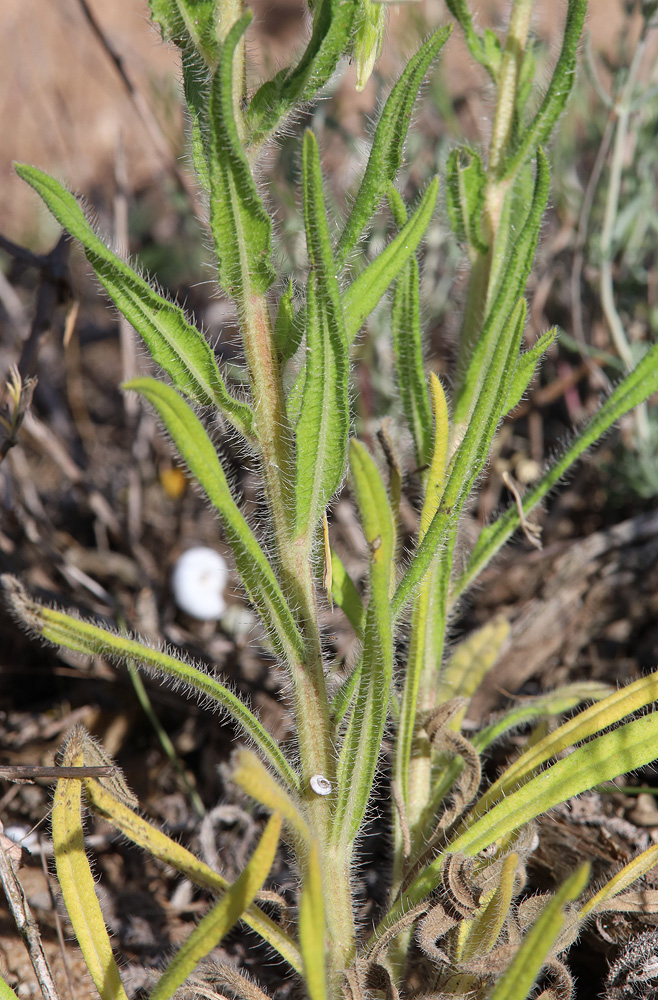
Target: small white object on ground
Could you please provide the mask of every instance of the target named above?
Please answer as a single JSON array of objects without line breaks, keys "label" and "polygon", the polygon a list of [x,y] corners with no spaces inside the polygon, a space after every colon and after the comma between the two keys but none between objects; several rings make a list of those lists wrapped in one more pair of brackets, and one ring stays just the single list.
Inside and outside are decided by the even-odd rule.
[{"label": "small white object on ground", "polygon": [[172,575],[172,588],[175,601],[178,607],[187,614],[199,620],[207,621],[220,619],[226,607],[223,595],[228,579],[228,567],[223,557],[216,551],[207,547],[194,547],[184,552],[176,562]]}]

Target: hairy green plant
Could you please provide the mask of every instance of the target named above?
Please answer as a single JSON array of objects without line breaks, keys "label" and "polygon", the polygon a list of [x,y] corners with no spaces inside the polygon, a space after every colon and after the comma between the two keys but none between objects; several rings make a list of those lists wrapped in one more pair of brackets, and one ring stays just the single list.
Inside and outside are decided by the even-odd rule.
[{"label": "hairy green plant", "polygon": [[[585,864],[551,896],[524,896],[525,863],[537,844],[532,822],[548,808],[655,759],[658,715],[641,713],[658,695],[658,674],[616,692],[582,682],[520,705],[470,739],[461,730],[470,699],[508,639],[507,623],[497,618],[445,656],[449,610],[574,461],[620,418],[658,389],[658,346],[650,349],[520,501],[482,531],[464,567],[454,559],[458,525],[485,465],[499,422],[522,398],[555,331],[524,352],[525,290],[549,193],[549,163],[544,150],[571,91],[587,0],[569,0],[561,50],[544,96],[533,106],[534,61],[528,38],[533,0],[514,0],[505,37],[475,31],[465,0],[447,0],[474,58],[489,72],[497,97],[487,154],[463,146],[452,153],[444,180],[450,225],[469,259],[470,275],[454,382],[449,399],[436,375],[424,376],[419,300],[419,248],[437,202],[438,180],[432,180],[415,207],[405,205],[394,184],[417,91],[451,31],[438,29],[410,60],[383,107],[351,212],[338,234],[326,208],[320,150],[312,130],[302,137],[301,185],[308,266],[303,296],[277,282],[273,250],[277,238],[257,170],[259,152],[290,115],[315,97],[346,53],[356,57],[361,87],[381,44],[381,9],[367,0],[316,0],[310,41],[298,61],[248,95],[244,88],[245,33],[251,17],[237,0],[151,0],[152,14],[164,37],[180,47],[196,171],[206,191],[220,286],[237,308],[250,389],[245,399],[229,385],[205,339],[183,313],[105,246],[68,190],[33,166],[15,168],[83,248],[104,289],[141,336],[165,376],[126,383],[154,408],[190,474],[217,511],[245,591],[289,680],[297,746],[280,746],[247,705],[211,672],[119,632],[36,602],[14,578],[3,580],[14,614],[33,632],[56,645],[130,665],[179,684],[229,715],[251,744],[234,755],[233,781],[273,815],[244,871],[233,886],[140,816],[121,778],[62,777],[55,796],[53,834],[58,877],[74,929],[101,996],[122,997],[123,989],[96,899],[82,840],[81,799],[135,843],[220,897],[165,969],[149,996],[169,998],[238,919],[243,920],[303,982],[310,1000],[363,997],[375,992],[524,1000],[544,967],[546,998],[569,996],[570,978],[561,958],[592,913],[623,905],[626,888],[656,863],[656,847],[630,862],[608,885],[588,894]],[[377,456],[351,435],[350,361],[355,340],[372,310],[390,290],[392,336],[402,404],[423,490],[417,544],[408,558],[398,556],[399,463],[384,432],[387,477]],[[218,416],[259,462],[268,516],[267,550],[242,512],[206,426]],[[360,841],[374,805],[389,802],[391,846],[384,905],[373,922],[358,917]],[[347,468],[369,556],[368,585],[362,595],[331,547],[330,507],[344,483]],[[594,702],[520,755],[491,787],[482,789],[481,755],[504,731],[572,709],[583,702]],[[297,867],[298,895],[294,925],[277,922],[259,905],[281,830]],[[327,660],[318,616],[326,591],[353,627],[361,652],[345,677]],[[385,198],[396,235],[354,278],[347,265]],[[90,767],[108,760],[83,730],[76,729],[66,743],[63,764]],[[263,995],[234,972],[226,984],[237,997]],[[385,749],[392,755],[390,776],[381,765]]]}]

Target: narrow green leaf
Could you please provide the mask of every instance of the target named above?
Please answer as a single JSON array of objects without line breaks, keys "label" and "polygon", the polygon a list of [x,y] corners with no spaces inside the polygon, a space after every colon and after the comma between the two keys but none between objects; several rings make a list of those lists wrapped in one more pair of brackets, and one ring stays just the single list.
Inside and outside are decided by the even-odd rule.
[{"label": "narrow green leaf", "polygon": [[480,815],[481,803],[477,802],[447,848],[452,853],[460,851],[471,857],[549,809],[601,783],[649,764],[656,759],[656,741],[658,737],[658,715],[651,714],[627,723],[576,748],[567,756],[555,762],[490,808],[484,815]]},{"label": "narrow green leaf", "polygon": [[486,461],[490,446],[507,397],[513,365],[517,356],[525,319],[525,299],[519,299],[507,328],[503,330],[494,345],[489,367],[489,377],[481,383],[479,394],[465,434],[451,463],[448,480],[443,491],[440,504],[423,538],[419,540],[418,549],[395,593],[392,603],[392,613],[397,616],[420,584],[431,564],[437,550],[451,534],[451,545],[455,539],[457,519]]},{"label": "narrow green leaf", "polygon": [[325,939],[325,911],[319,851],[317,840],[311,843],[308,855],[303,864],[303,880],[299,911],[299,941],[304,967],[304,979],[310,1000],[326,1000],[327,990],[325,959],[326,952]]},{"label": "narrow green leaf", "polygon": [[440,28],[427,40],[410,60],[400,78],[389,95],[377,125],[366,169],[349,217],[339,239],[335,253],[337,269],[341,269],[350,253],[396,175],[401,163],[404,145],[414,105],[424,78],[431,64],[451,33],[451,26]]},{"label": "narrow green leaf", "polygon": [[[223,894],[230,886],[225,878],[197,858],[189,851],[113,796],[96,779],[86,779],[84,783],[86,797],[92,809],[104,818],[132,842],[143,849],[163,864],[171,867],[180,872],[195,885],[207,889],[216,894]],[[257,904],[252,903],[243,917],[245,923],[261,937],[296,971],[302,973],[301,957],[295,943],[290,936],[259,908]]]},{"label": "narrow green leaf", "polygon": [[[487,674],[497,662],[510,630],[509,622],[504,616],[499,615],[472,633],[456,647],[441,672],[437,695],[437,705],[456,697],[471,698]],[[456,714],[451,723],[451,728],[459,731],[466,709]]]},{"label": "narrow green leaf", "polygon": [[469,248],[481,254],[486,254],[489,249],[482,236],[480,221],[485,202],[486,176],[480,155],[469,147],[462,147],[452,151],[448,159],[446,167],[446,204],[451,227],[457,239],[468,244]]},{"label": "narrow green leaf", "polygon": [[408,261],[416,251],[430,222],[435,207],[438,194],[438,178],[435,178],[427,188],[415,212],[400,232],[368,266],[359,275],[346,290],[343,299],[343,304],[348,343],[351,344],[367,318]]},{"label": "narrow green leaf", "polygon": [[365,614],[362,601],[356,586],[347,572],[341,559],[332,547],[331,551],[332,567],[332,584],[331,591],[334,602],[343,612],[354,629],[357,638],[362,639],[363,634]]},{"label": "narrow green leaf", "polygon": [[231,774],[231,780],[253,799],[271,811],[281,816],[304,844],[308,844],[310,840],[310,831],[300,809],[300,802],[293,798],[289,791],[281,786],[267,769],[258,756],[252,750],[242,747],[235,752]]},{"label": "narrow green leaf", "polygon": [[297,107],[312,100],[333,74],[341,57],[349,49],[353,24],[358,11],[358,0],[319,0],[314,6],[313,30],[311,38],[297,66],[283,69],[271,80],[262,85],[253,96],[247,112],[247,118],[250,128],[250,141],[253,148],[260,146],[276,129],[282,120]]},{"label": "narrow green leaf", "polygon": [[[57,781],[52,810],[52,830],[53,848],[59,884],[69,917],[88,970],[103,1000],[127,1000],[112,950],[107,930],[96,894],[94,878],[84,848],[84,837],[82,821],[82,782],[75,778],[62,778]],[[82,766],[83,752],[75,730],[68,744],[64,762],[65,766]]]},{"label": "narrow green leaf", "polygon": [[226,536],[234,554],[242,582],[250,598],[258,610],[277,649],[298,658],[303,655],[303,641],[288,605],[266,557],[232,496],[218,456],[201,422],[186,402],[170,387],[153,379],[141,378],[124,384],[124,388],[140,392],[156,409],[184,462],[220,515]]},{"label": "narrow green leaf", "polygon": [[521,400],[535,374],[538,365],[541,359],[553,343],[557,334],[557,327],[553,327],[540,336],[532,348],[520,355],[512,377],[505,407],[507,413],[511,412]]},{"label": "narrow green leaf", "polygon": [[217,39],[217,21],[218,17],[217,0],[149,0],[152,20],[159,25],[164,40],[174,42],[179,48],[186,49],[190,44],[196,48],[209,66],[216,64],[219,56],[219,49]]},{"label": "narrow green leaf", "polygon": [[[523,515],[527,516],[582,454],[605,434],[615,422],[658,390],[658,345],[653,345],[631,373],[624,378],[594,416],[588,422],[573,442],[524,496],[522,500]],[[456,582],[451,592],[452,601],[467,589],[520,524],[520,513],[514,505],[494,522],[482,530],[464,571]]]},{"label": "narrow green leaf", "polygon": [[292,299],[293,291],[292,278],[280,299],[274,330],[277,352],[282,363],[284,363],[293,357],[299,347],[303,333],[303,325],[296,321]]},{"label": "narrow green leaf", "polygon": [[270,818],[258,844],[244,870],[236,881],[226,892],[221,899],[202,919],[178,950],[149,995],[149,1000],[168,1000],[192,973],[200,961],[212,951],[245,913],[266,880],[275,858],[281,827],[281,816],[275,812]]},{"label": "narrow green leaf", "polygon": [[296,428],[297,463],[296,468],[296,534],[305,537],[310,547],[313,531],[342,479],[345,464],[349,426],[348,369],[348,349],[339,287],[336,279],[323,194],[318,146],[312,132],[307,131],[304,138],[303,162],[304,213],[307,247],[311,267],[307,287],[306,318],[306,356],[304,388],[300,413]]},{"label": "narrow green leaf", "polygon": [[346,716],[352,705],[362,672],[363,661],[361,657],[350,673],[343,681],[338,689],[333,696],[330,707],[330,712],[335,729],[338,731],[344,717]]},{"label": "narrow green leaf", "polygon": [[578,914],[578,919],[580,923],[593,913],[606,911],[611,900],[612,900],[658,864],[658,845],[654,844],[634,858],[620,869],[613,877],[582,906]]},{"label": "narrow green leaf", "polygon": [[247,436],[252,435],[252,415],[248,406],[233,399],[228,392],[220,374],[213,352],[201,333],[186,320],[183,310],[156,292],[124,262],[108,249],[96,235],[73,195],[52,178],[35,168],[24,164],[16,164],[16,173],[37,191],[60,224],[76,239],[80,241],[99,280],[117,307],[144,340],[156,363],[165,370],[179,390],[195,402],[219,407],[231,423]]},{"label": "narrow green leaf", "polygon": [[574,743],[582,741],[631,714],[658,700],[658,672],[654,672],[624,687],[614,691],[564,723],[541,740],[531,746],[512,763],[482,797],[481,804],[487,806],[504,797],[509,791],[517,786],[549,759],[567,751]]},{"label": "narrow green leaf", "polygon": [[480,904],[473,918],[462,921],[459,930],[457,961],[466,963],[476,957],[486,956],[494,948],[507,921],[511,905],[517,886],[517,872],[520,862],[519,854],[513,852],[504,858],[498,882],[490,897]]},{"label": "narrow green leaf", "polygon": [[522,941],[509,966],[498,980],[488,1000],[526,1000],[531,991],[532,986],[564,925],[566,905],[578,898],[586,888],[592,867],[587,862],[575,871],[559,888],[547,904]]},{"label": "narrow green leaf", "polygon": [[502,168],[502,177],[511,177],[525,161],[531,158],[535,151],[548,140],[558,119],[565,107],[573,85],[579,43],[587,9],[587,0],[569,0],[561,50],[549,87],[538,111],[533,118],[521,131],[517,148],[512,150]]},{"label": "narrow green leaf", "polygon": [[263,295],[276,278],[270,261],[271,241],[271,220],[258,193],[235,122],[233,104],[233,62],[235,50],[252,18],[251,12],[247,12],[231,29],[222,48],[219,68],[215,74],[211,91],[209,109],[211,136],[210,179],[210,222],[217,254],[219,281],[229,294],[243,304],[251,293]]},{"label": "narrow green leaf", "polygon": [[473,28],[472,19],[466,0],[446,0],[446,5],[463,30],[469,51],[475,60],[481,64],[489,73],[495,84],[497,77],[497,73],[501,58],[500,42],[490,29],[486,29],[484,38],[480,37]]},{"label": "narrow green leaf", "polygon": [[363,445],[353,440],[350,444],[350,467],[364,532],[370,551],[370,598],[367,611],[361,669],[356,697],[341,749],[338,766],[338,796],[333,820],[332,839],[337,843],[349,844],[358,834],[371,792],[380,752],[387,715],[393,664],[393,642],[390,613],[389,594],[394,546],[394,526],[387,493],[375,463]]},{"label": "narrow green leaf", "polygon": [[[525,223],[514,248],[514,255],[505,270],[494,302],[487,316],[468,365],[468,370],[454,404],[454,423],[459,427],[467,424],[482,383],[488,379],[491,369],[490,361],[494,345],[510,321],[511,312],[517,305],[519,297],[523,295],[534,257],[541,223],[547,203],[550,181],[548,161],[540,148],[537,154],[537,164],[532,203]],[[516,356],[510,360],[509,377],[516,367]]]},{"label": "narrow green leaf", "polygon": [[18,1000],[18,997],[14,990],[10,987],[2,976],[0,976],[0,1000]]},{"label": "narrow green leaf", "polygon": [[[391,323],[393,343],[401,402],[414,443],[417,467],[424,467],[430,460],[432,454],[433,436],[432,416],[424,372],[420,312],[419,266],[415,254],[407,261],[397,280],[393,299]],[[397,226],[403,228],[407,221],[407,214],[403,201],[396,189],[391,185],[388,191],[388,200]]]},{"label": "narrow green leaf", "polygon": [[40,604],[30,598],[16,578],[5,575],[1,579],[10,607],[18,620],[53,644],[94,656],[106,657],[116,662],[132,661],[138,667],[169,678],[189,689],[189,693],[211,699],[229,714],[260,749],[274,769],[291,788],[299,788],[299,780],[276,742],[244,703],[213,676],[183,660],[138,641]]}]

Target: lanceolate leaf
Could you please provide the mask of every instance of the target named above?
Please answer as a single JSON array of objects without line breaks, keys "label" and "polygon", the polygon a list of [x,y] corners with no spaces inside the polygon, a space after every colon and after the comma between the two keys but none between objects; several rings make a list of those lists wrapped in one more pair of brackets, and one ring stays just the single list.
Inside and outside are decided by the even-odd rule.
[{"label": "lanceolate leaf", "polygon": [[479,154],[468,147],[453,150],[448,159],[446,170],[446,199],[448,215],[452,229],[457,239],[468,244],[469,249],[485,255],[489,249],[482,238],[480,220],[485,200],[486,177]]},{"label": "lanceolate leaf", "polygon": [[217,0],[150,0],[151,18],[159,24],[164,39],[173,42],[182,49],[194,46],[209,66],[216,64],[219,54],[217,39]]},{"label": "lanceolate leaf", "polygon": [[311,1000],[325,1000],[327,992],[325,961],[325,911],[320,854],[317,841],[313,840],[310,845],[308,853],[302,864],[302,886],[299,910],[299,939],[304,967],[304,975],[305,985]]},{"label": "lanceolate leaf", "polygon": [[495,35],[488,28],[482,39],[473,28],[472,19],[466,0],[446,0],[446,5],[463,30],[469,51],[475,60],[485,67],[490,74],[493,81],[496,82],[497,72],[501,57],[500,45]]},{"label": "lanceolate leaf", "polygon": [[407,262],[417,249],[427,229],[435,207],[438,193],[438,178],[435,178],[427,188],[415,212],[400,232],[374,260],[366,267],[345,292],[343,304],[348,341],[350,345],[365,321]]},{"label": "lanceolate leaf", "polygon": [[553,343],[557,334],[557,328],[553,327],[540,336],[533,347],[519,356],[511,382],[505,407],[507,413],[511,412],[520,402],[534,375],[541,359]]},{"label": "lanceolate leaf", "polygon": [[262,144],[288,114],[297,106],[311,100],[333,74],[341,57],[350,45],[352,25],[358,10],[358,2],[354,0],[319,0],[315,6],[312,36],[302,58],[294,69],[284,68],[272,79],[259,88],[252,99],[247,112],[247,118],[251,132],[251,144],[256,148]]},{"label": "lanceolate leaf", "polygon": [[[532,206],[514,249],[514,255],[502,278],[498,292],[487,317],[468,365],[468,371],[461,381],[461,387],[454,405],[454,421],[457,426],[466,426],[483,381],[487,378],[490,370],[489,362],[495,345],[505,327],[509,324],[511,314],[524,292],[534,256],[540,227],[548,198],[550,178],[547,160],[541,148],[537,155],[537,164]],[[516,357],[510,359],[510,376],[516,365]]]},{"label": "lanceolate leaf", "polygon": [[586,887],[590,876],[590,864],[586,863],[564,882],[547,904],[522,941],[509,966],[498,980],[488,1000],[526,1000],[532,989],[533,984],[564,925],[566,905],[579,897]]},{"label": "lanceolate leaf", "polygon": [[271,236],[271,221],[259,195],[234,121],[233,98],[233,61],[235,50],[253,16],[248,12],[231,29],[222,48],[220,63],[213,81],[209,104],[211,139],[210,175],[210,221],[217,254],[220,282],[227,292],[242,303],[250,293],[264,294],[276,278],[270,262]]},{"label": "lanceolate leaf", "polygon": [[293,289],[291,280],[280,299],[274,331],[277,351],[281,362],[285,363],[295,354],[300,344],[303,333],[303,325],[296,321],[292,299]]},{"label": "lanceolate leaf", "polygon": [[187,689],[187,694],[195,694],[215,702],[235,720],[249,738],[254,741],[271,765],[290,787],[299,788],[299,780],[276,742],[246,705],[232,692],[213,676],[185,661],[126,636],[119,634],[33,601],[15,578],[4,575],[1,581],[11,608],[18,619],[50,643],[90,655],[106,657],[116,662],[130,662],[161,677],[167,677]]},{"label": "lanceolate leaf", "polygon": [[338,768],[338,796],[333,823],[332,839],[337,843],[349,844],[358,834],[372,789],[386,721],[392,676],[392,635],[389,598],[394,541],[394,526],[386,490],[375,464],[364,446],[353,440],[350,444],[350,466],[365,536],[370,550],[370,598],[367,611],[361,669],[356,697],[340,753]]},{"label": "lanceolate leaf", "polygon": [[305,374],[302,404],[296,430],[297,461],[296,476],[296,533],[311,542],[311,534],[342,478],[345,462],[349,429],[348,352],[339,287],[336,279],[324,203],[318,148],[313,134],[308,130],[304,139],[303,156],[304,213],[307,245],[311,268],[308,281],[306,309],[307,339]]},{"label": "lanceolate leaf", "polygon": [[[84,783],[87,800],[94,811],[106,819],[127,838],[164,864],[174,868],[196,885],[218,894],[224,893],[231,886],[225,878],[197,858],[189,851],[114,797],[96,779],[86,779]],[[302,969],[301,957],[293,939],[257,906],[252,902],[243,917],[245,923],[264,939],[286,961],[299,973]]]},{"label": "lanceolate leaf", "polygon": [[[391,319],[393,344],[398,374],[399,391],[405,414],[414,443],[417,467],[423,467],[431,460],[433,436],[432,418],[423,363],[420,311],[419,268],[417,258],[413,255],[404,266],[396,282]],[[397,225],[402,229],[407,221],[407,214],[402,199],[395,188],[391,185],[388,192],[388,199]]]},{"label": "lanceolate leaf", "polygon": [[183,460],[221,517],[227,539],[232,548],[243,585],[260,614],[277,648],[296,657],[303,655],[303,642],[291,612],[264,553],[232,497],[226,478],[217,454],[200,421],[185,401],[170,387],[152,379],[141,378],[124,384],[123,388],[137,391],[144,395],[156,409]]},{"label": "lanceolate leaf", "polygon": [[[522,500],[523,513],[527,516],[560,479],[574,462],[591,446],[595,444],[617,420],[658,390],[658,345],[653,345],[631,373],[627,375],[601,407],[580,432],[573,442],[524,496]],[[463,574],[458,579],[451,593],[453,601],[470,585],[520,524],[520,513],[514,505],[492,524],[484,528],[480,535]]]},{"label": "lanceolate leaf", "polygon": [[98,278],[117,307],[142,337],[157,364],[167,372],[176,387],[188,397],[203,405],[217,405],[237,428],[247,435],[252,434],[252,415],[248,406],[233,399],[226,389],[211,348],[200,332],[186,320],[183,310],[156,292],[124,262],[108,249],[96,235],[73,195],[52,178],[33,167],[18,163],[16,172],[37,191],[60,224],[81,242]]},{"label": "lanceolate leaf", "polygon": [[404,144],[414,106],[421,84],[432,62],[451,33],[451,27],[443,27],[434,33],[411,59],[402,75],[390,93],[378,123],[366,169],[357,195],[349,217],[341,235],[335,253],[337,269],[341,268],[386,192],[388,187],[394,180],[401,163]]},{"label": "lanceolate leaf", "polygon": [[178,950],[149,995],[149,1000],[168,1000],[192,973],[200,961],[212,951],[245,913],[266,880],[275,858],[281,827],[281,816],[275,812],[271,817],[247,865],[237,880],[202,919]]},{"label": "lanceolate leaf", "polygon": [[[84,836],[82,822],[82,781],[76,777],[57,781],[52,812],[52,827],[53,847],[59,884],[69,917],[89,971],[102,1000],[127,1000],[113,955],[108,934],[96,894],[94,880],[84,848]],[[71,740],[68,748],[69,752],[62,764],[78,767],[84,763],[82,747]]]},{"label": "lanceolate leaf", "polygon": [[556,122],[564,109],[573,85],[578,48],[587,9],[587,0],[569,0],[561,52],[548,89],[537,114],[521,131],[518,147],[512,151],[503,166],[502,175],[506,177],[512,176],[525,160],[529,159],[535,150],[549,138]]}]

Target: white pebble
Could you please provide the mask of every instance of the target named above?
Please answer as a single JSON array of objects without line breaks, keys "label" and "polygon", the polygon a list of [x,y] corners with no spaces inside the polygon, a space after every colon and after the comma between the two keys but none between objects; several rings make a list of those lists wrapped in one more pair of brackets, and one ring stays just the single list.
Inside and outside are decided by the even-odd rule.
[{"label": "white pebble", "polygon": [[175,564],[172,575],[172,588],[175,601],[178,607],[187,614],[199,620],[215,620],[221,617],[226,607],[223,595],[228,579],[228,567],[223,557],[214,550],[206,547],[194,547],[184,552]]}]

